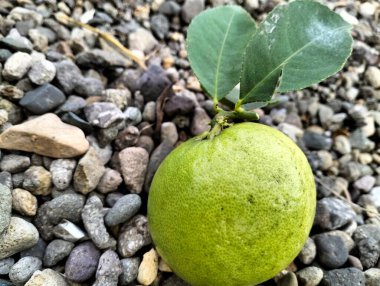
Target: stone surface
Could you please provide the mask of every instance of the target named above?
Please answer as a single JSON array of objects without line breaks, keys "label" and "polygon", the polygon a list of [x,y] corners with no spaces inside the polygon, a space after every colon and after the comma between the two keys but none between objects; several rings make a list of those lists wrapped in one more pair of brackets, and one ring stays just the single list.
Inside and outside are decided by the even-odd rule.
[{"label": "stone surface", "polygon": [[130,194],[122,197],[116,201],[115,205],[109,210],[104,218],[104,220],[107,226],[115,226],[119,224],[123,223],[127,221],[135,215],[139,210],[141,206],[141,199],[139,195],[135,194]]},{"label": "stone surface", "polygon": [[328,234],[329,233],[323,233],[315,236],[314,240],[316,244],[317,250],[317,256],[320,263],[324,266],[329,269],[339,268],[347,261],[348,257],[348,250],[344,242],[340,237]]},{"label": "stone surface", "polygon": [[10,80],[18,80],[22,78],[28,71],[32,64],[32,58],[29,54],[22,52],[16,52],[16,53],[9,57],[5,63],[4,68],[2,73],[5,79]]},{"label": "stone surface", "polygon": [[43,60],[33,64],[31,68],[28,73],[28,76],[31,81],[32,82],[38,85],[42,85],[51,82],[54,78],[56,74],[56,69],[55,65],[51,62],[47,60]]},{"label": "stone surface", "polygon": [[59,239],[57,239],[52,241],[47,245],[43,259],[44,266],[50,267],[54,266],[59,262],[68,256],[75,245],[71,242]]},{"label": "stone surface", "polygon": [[9,128],[0,135],[0,148],[15,150],[19,150],[36,153],[42,155],[55,158],[68,158],[78,156],[84,154],[89,147],[89,143],[85,138],[83,132],[78,128],[64,123],[54,114],[48,113],[18,125],[13,126]]},{"label": "stone surface", "polygon": [[210,129],[210,125],[209,124],[211,120],[211,119],[203,108],[197,107],[196,106],[194,113],[193,120],[192,120],[190,129],[191,133],[195,136],[200,134]]},{"label": "stone surface", "polygon": [[16,173],[24,171],[30,166],[30,158],[26,156],[11,154],[7,155],[5,155],[1,160],[0,164],[0,168],[2,171],[6,171],[12,173]]},{"label": "stone surface", "polygon": [[155,279],[157,275],[158,271],[158,256],[155,250],[151,248],[151,250],[143,255],[143,258],[138,270],[138,274],[137,279],[138,282],[144,285],[150,285]]},{"label": "stone surface", "polygon": [[17,285],[23,285],[32,277],[33,273],[37,271],[42,269],[42,262],[39,258],[30,256],[27,256],[22,258],[15,264],[14,264],[9,274],[9,277],[12,282]]},{"label": "stone surface", "polygon": [[61,274],[51,269],[45,269],[42,271],[36,271],[31,278],[25,285],[26,286],[69,286],[65,279],[61,276]]},{"label": "stone surface", "polygon": [[355,268],[341,268],[343,269],[338,269],[325,272],[322,280],[320,284],[322,286],[365,286],[365,277],[363,273],[359,270]]},{"label": "stone surface", "polygon": [[37,211],[38,204],[37,202],[37,198],[28,191],[23,189],[17,188],[12,190],[12,209],[16,211],[22,215],[28,216],[32,216],[36,215]]},{"label": "stone surface", "polygon": [[122,273],[119,278],[119,282],[121,286],[126,286],[137,278],[139,265],[140,265],[140,258],[138,257],[135,257],[131,258],[125,258],[121,260],[122,269]]},{"label": "stone surface", "polygon": [[323,277],[323,272],[320,268],[312,266],[311,267],[307,267],[301,270],[296,273],[299,280],[303,286],[318,286]]},{"label": "stone surface", "polygon": [[103,174],[97,187],[98,191],[104,194],[117,190],[118,186],[122,183],[123,180],[119,172],[115,170],[108,168],[106,168],[104,173]]},{"label": "stone surface", "polygon": [[205,1],[203,0],[186,0],[182,8],[182,18],[186,23],[190,23],[193,18],[205,9]]},{"label": "stone surface", "polygon": [[298,257],[303,264],[307,265],[311,264],[314,260],[316,256],[316,246],[314,240],[309,237],[306,242],[298,256]]},{"label": "stone surface", "polygon": [[142,189],[149,159],[149,155],[147,151],[140,147],[131,147],[123,150],[119,153],[119,157],[122,176],[123,174],[124,181],[127,187],[130,192],[135,193],[141,193]]},{"label": "stone surface", "polygon": [[11,218],[12,202],[12,197],[11,190],[6,186],[2,184],[0,184],[0,235],[6,231],[10,222]]},{"label": "stone surface", "polygon": [[116,105],[112,103],[106,102],[95,102],[95,103],[88,105],[84,108],[84,112],[86,116],[88,122],[94,126],[102,128],[106,128],[117,125],[124,120],[124,116],[120,109]]},{"label": "stone surface", "polygon": [[70,94],[74,89],[78,82],[81,80],[82,76],[80,69],[73,62],[69,60],[65,60],[58,63],[56,63],[56,78],[58,82],[63,89],[66,94]]},{"label": "stone surface", "polygon": [[26,170],[24,174],[23,187],[25,189],[29,191],[34,195],[40,195],[45,196],[51,193],[51,189],[52,183],[51,176],[50,172],[45,169],[44,167],[38,166],[32,166]]},{"label": "stone surface", "polygon": [[4,233],[0,240],[0,259],[6,258],[12,255],[21,251],[29,248],[33,246],[38,242],[39,234],[35,226],[23,219],[16,217],[12,217],[9,225],[7,229]]},{"label": "stone surface", "polygon": [[142,51],[146,53],[150,51],[157,45],[157,41],[151,33],[147,30],[143,28],[138,28],[138,29],[129,35],[128,40],[129,48],[133,50],[138,50]]},{"label": "stone surface", "polygon": [[380,285],[380,269],[376,268],[371,268],[364,272],[364,273],[366,280],[366,286],[376,286]]},{"label": "stone surface", "polygon": [[99,260],[98,267],[96,273],[96,280],[93,286],[112,286],[118,284],[118,278],[122,272],[122,268],[121,263],[117,254],[117,253],[112,250],[108,250],[103,253]]},{"label": "stone surface", "polygon": [[76,165],[76,161],[71,159],[58,159],[52,161],[50,167],[50,172],[52,177],[52,181],[55,187],[59,190],[63,190],[67,189],[70,185]]},{"label": "stone surface", "polygon": [[52,231],[55,237],[60,238],[66,241],[71,242],[75,242],[80,241],[88,237],[86,235],[83,230],[73,223],[65,219],[63,219],[61,223],[57,224],[53,229]]},{"label": "stone surface", "polygon": [[145,101],[156,101],[156,100],[167,86],[169,86],[171,83],[162,67],[158,65],[152,64],[148,68],[142,75],[138,80],[138,84],[142,94],[144,97]]},{"label": "stone surface", "polygon": [[0,275],[8,275],[8,274],[10,270],[14,264],[15,262],[14,258],[5,258],[0,260]]}]

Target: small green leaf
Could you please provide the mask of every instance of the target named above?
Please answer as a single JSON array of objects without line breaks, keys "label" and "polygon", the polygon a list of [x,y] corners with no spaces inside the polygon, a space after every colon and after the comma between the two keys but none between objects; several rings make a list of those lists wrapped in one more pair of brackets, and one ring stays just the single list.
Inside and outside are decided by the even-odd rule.
[{"label": "small green leaf", "polygon": [[187,45],[188,55],[192,69],[202,85],[206,90],[215,100],[219,100],[226,96],[239,82],[243,55],[249,40],[257,29],[255,23],[248,13],[242,8],[238,6],[224,6],[205,11],[193,19],[189,27],[187,37]]},{"label": "small green leaf", "polygon": [[260,25],[256,33],[247,47],[242,70],[240,99],[244,103],[270,100],[277,87],[277,92],[285,92],[304,88],[318,82],[339,71],[343,66],[351,52],[352,46],[352,38],[350,34],[351,26],[338,15],[326,7],[316,2],[308,0],[298,0],[285,5],[280,5],[275,8]]}]

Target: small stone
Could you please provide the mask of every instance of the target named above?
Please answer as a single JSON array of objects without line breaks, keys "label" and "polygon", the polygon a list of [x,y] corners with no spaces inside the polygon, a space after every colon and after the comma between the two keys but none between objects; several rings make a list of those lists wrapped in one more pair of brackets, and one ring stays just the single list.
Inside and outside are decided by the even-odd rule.
[{"label": "small stone", "polygon": [[81,155],[87,151],[89,144],[85,138],[83,132],[78,128],[64,123],[54,114],[49,113],[11,127],[5,130],[0,136],[0,148],[15,150],[19,150],[36,153],[42,155],[54,158],[69,158]]},{"label": "small stone", "polygon": [[6,258],[11,256],[21,251],[29,248],[33,246],[37,243],[39,236],[38,232],[34,225],[20,218],[16,217],[12,217],[9,225],[0,240],[0,259]]},{"label": "small stone", "polygon": [[161,40],[165,39],[169,31],[170,25],[170,23],[167,17],[161,14],[157,14],[153,16],[150,18],[151,28],[155,36]]},{"label": "small stone", "polygon": [[123,180],[119,172],[115,170],[108,168],[106,168],[104,173],[100,180],[99,185],[98,183],[97,190],[100,192],[104,194],[117,190],[119,185],[121,184]]},{"label": "small stone", "polygon": [[101,253],[95,246],[92,242],[84,242],[75,247],[70,254],[66,262],[65,269],[65,276],[70,280],[76,282],[83,282],[89,279],[95,274],[98,264]]},{"label": "small stone", "polygon": [[332,269],[341,267],[348,259],[348,250],[342,239],[340,237],[328,234],[329,233],[323,233],[315,236],[314,240],[316,244],[317,248],[317,255],[320,263],[327,268]]},{"label": "small stone", "polygon": [[[28,44],[20,39],[26,39],[22,37],[17,38],[7,37],[4,38],[0,39],[0,47],[9,49],[10,50],[18,52],[31,53],[32,49],[30,45],[30,41]],[[8,58],[11,56],[10,54]]]},{"label": "small stone", "polygon": [[145,104],[144,110],[142,116],[144,121],[150,122],[154,122],[156,118],[156,104],[154,101],[150,101]]},{"label": "small stone", "polygon": [[365,152],[373,150],[375,146],[375,143],[367,138],[362,129],[356,129],[356,130],[352,132],[350,138],[349,138],[352,148],[355,148]]},{"label": "small stone", "polygon": [[24,174],[23,187],[26,190],[30,191],[32,194],[45,196],[51,193],[51,188],[52,184],[51,175],[49,171],[40,166],[32,166],[26,170]]},{"label": "small stone", "polygon": [[291,124],[285,123],[280,123],[277,128],[278,128],[278,130],[282,132],[289,137],[295,142],[300,138],[303,136],[304,132],[301,128],[298,128],[298,127]]},{"label": "small stone", "polygon": [[44,264],[44,266],[50,267],[54,266],[59,262],[68,256],[75,245],[71,242],[59,239],[55,239],[48,244],[46,248],[43,260]]},{"label": "small stone", "polygon": [[370,116],[367,116],[364,120],[365,125],[361,127],[361,130],[364,136],[369,137],[373,136],[376,132],[375,124],[375,120],[374,117]]},{"label": "small stone", "polygon": [[332,230],[334,231],[329,231],[328,234],[336,236],[339,236],[343,241],[345,245],[348,250],[349,251],[350,251],[354,248],[355,244],[355,243],[351,237],[351,234],[348,233],[344,231],[338,230]]},{"label": "small stone", "polygon": [[179,15],[180,11],[181,13],[181,8],[179,4],[174,1],[164,1],[160,7],[159,8],[159,12],[163,14],[168,16],[172,16]]},{"label": "small stone", "polygon": [[28,73],[28,76],[30,80],[34,83],[38,85],[43,85],[48,83],[51,82],[54,78],[56,74],[56,69],[55,65],[51,62],[47,60],[43,60],[33,64],[31,68]]},{"label": "small stone", "polygon": [[129,125],[123,130],[119,133],[115,141],[115,147],[119,150],[126,149],[124,148],[135,146],[137,143],[139,138],[140,132],[138,128],[132,125]]},{"label": "small stone", "polygon": [[76,161],[71,159],[56,159],[58,160],[53,160],[50,165],[50,170],[54,186],[59,190],[64,190],[68,188],[69,187],[72,180],[74,170],[76,166]]},{"label": "small stone", "polygon": [[361,262],[357,257],[350,255],[349,256],[347,261],[348,265],[349,265],[360,270],[361,271],[363,271],[363,266]]},{"label": "small stone", "polygon": [[122,272],[122,266],[117,253],[112,250],[108,250],[103,253],[99,260],[98,267],[96,273],[96,280],[93,286],[112,286],[118,284],[118,279]]},{"label": "small stone", "polygon": [[305,143],[306,147],[312,150],[328,150],[331,148],[332,142],[331,138],[325,136],[314,132],[308,131],[307,130],[304,134],[303,139]]},{"label": "small stone", "polygon": [[302,284],[300,285],[307,286],[318,286],[323,277],[323,272],[320,268],[312,266],[311,267],[307,267],[301,270],[296,273],[299,280]]},{"label": "small stone", "polygon": [[4,69],[3,69],[2,73],[5,79],[10,81],[17,80],[21,79],[28,71],[32,64],[32,58],[29,54],[22,52],[17,52],[8,58],[4,65]]},{"label": "small stone", "polygon": [[126,88],[124,89],[107,89],[103,91],[102,95],[103,101],[108,102],[115,104],[118,108],[122,110],[131,102],[132,98],[131,92],[127,89]]},{"label": "small stone", "polygon": [[67,282],[65,280],[61,275],[61,274],[51,269],[45,269],[42,271],[36,271],[31,278],[25,285],[26,286],[68,286]]},{"label": "small stone", "polygon": [[147,218],[142,215],[138,215],[133,218],[127,223],[122,226],[118,241],[118,250],[119,254],[123,257],[131,257],[139,250],[144,246],[148,245],[152,242],[150,234],[148,229],[147,222]]},{"label": "small stone", "polygon": [[74,187],[76,191],[81,193],[85,195],[94,190],[97,186],[105,170],[104,166],[98,157],[95,149],[91,147],[87,153],[82,157],[78,163],[77,167],[74,174]]},{"label": "small stone", "polygon": [[141,92],[146,102],[152,101],[156,101],[165,88],[168,87],[171,83],[167,76],[166,77],[165,70],[160,66],[155,64],[151,64],[148,68],[141,76],[138,81],[138,85]]},{"label": "small stone", "polygon": [[81,72],[79,68],[72,61],[68,60],[65,60],[58,63],[56,63],[56,78],[58,82],[61,86],[66,94],[70,94],[74,89],[77,84],[82,78],[83,77]]},{"label": "small stone", "polygon": [[15,86],[11,85],[4,84],[0,86],[0,96],[6,97],[12,99],[21,99],[24,95],[24,91],[20,89]]},{"label": "small stone", "polygon": [[138,272],[137,281],[142,284],[145,285],[150,285],[155,279],[157,275],[158,271],[158,256],[155,250],[151,248],[151,250],[143,255],[143,259],[139,267]]},{"label": "small stone", "polygon": [[358,242],[357,246],[359,254],[359,258],[362,264],[365,268],[370,268],[375,266],[380,256],[380,247],[378,243],[378,241],[373,238],[369,237],[361,240]]},{"label": "small stone", "polygon": [[380,285],[380,269],[376,268],[371,268],[364,272],[364,273],[366,280],[366,286],[376,286]]},{"label": "small stone", "polygon": [[347,224],[355,219],[356,215],[350,206],[345,202],[336,198],[324,198],[318,201],[317,204],[316,214],[314,224],[317,225],[323,229],[330,230],[337,229]]},{"label": "small stone", "polygon": [[111,145],[100,146],[98,140],[93,136],[87,136],[86,138],[90,144],[92,148],[94,148],[97,154],[99,159],[103,165],[107,164],[111,158],[112,154],[112,149]]},{"label": "small stone", "polygon": [[0,111],[0,126],[4,125],[8,120],[9,119],[8,116],[8,112],[6,110],[2,109]]},{"label": "small stone", "polygon": [[307,265],[311,264],[314,260],[316,256],[316,246],[314,240],[309,237],[306,242],[298,256],[298,257],[303,264]]},{"label": "small stone", "polygon": [[118,200],[113,207],[109,210],[104,218],[106,225],[111,226],[115,226],[119,224],[123,223],[127,221],[135,215],[139,210],[141,206],[141,199],[139,195],[135,194],[130,194],[124,196]]},{"label": "small stone", "polygon": [[88,105],[84,108],[84,112],[86,116],[87,121],[91,124],[98,127],[102,128],[106,128],[117,125],[124,120],[124,116],[120,109],[116,105],[112,103],[104,102],[95,102],[95,103]]},{"label": "small stone", "polygon": [[39,32],[39,30],[35,29],[29,29],[28,34],[29,37],[33,43],[33,48],[38,51],[44,52],[47,50],[48,46],[48,38],[44,35]]},{"label": "small stone", "polygon": [[147,30],[143,28],[138,28],[137,30],[129,34],[128,40],[129,48],[132,50],[137,50],[145,52],[143,53],[147,53],[149,52],[157,45],[157,41],[151,33]]},{"label": "small stone", "polygon": [[102,68],[100,69],[109,68],[123,67],[125,68],[130,66],[131,62],[130,60],[124,57],[118,53],[113,51],[108,51],[97,49],[91,49],[80,53],[76,55],[76,62],[79,66],[87,68]]},{"label": "small stone", "polygon": [[0,163],[0,167],[2,171],[6,171],[12,173],[16,173],[24,171],[30,166],[30,158],[26,156],[11,154],[9,155],[5,155],[2,159]]},{"label": "small stone", "polygon": [[142,189],[149,159],[149,155],[147,151],[140,147],[129,147],[131,148],[126,148],[119,153],[119,157],[122,176],[123,174],[124,181],[128,189],[133,193],[141,193]]},{"label": "small stone", "polygon": [[52,230],[54,226],[58,224],[64,219],[66,219],[72,222],[79,222],[81,219],[81,212],[84,205],[84,196],[77,194],[64,194],[57,197],[50,201],[46,202],[40,206],[37,212],[37,215],[34,222],[40,233],[42,237],[46,240],[51,240],[53,236]]},{"label": "small stone", "polygon": [[86,100],[81,97],[73,95],[72,95],[68,97],[64,104],[61,105],[56,111],[56,113],[70,112],[77,113],[86,106]]},{"label": "small stone", "polygon": [[37,271],[42,269],[42,262],[39,258],[30,256],[29,256],[21,258],[16,264],[14,264],[9,274],[10,279],[14,284],[18,285],[22,284],[23,285],[32,277],[33,273]]},{"label": "small stone", "polygon": [[190,113],[194,110],[195,106],[195,104],[193,100],[188,96],[185,95],[187,94],[179,94],[169,98],[167,102],[165,104],[164,110],[166,114],[170,116],[179,115],[185,115]]},{"label": "small stone", "polygon": [[125,119],[127,124],[131,124],[136,125],[141,122],[142,118],[142,116],[141,112],[138,108],[134,107],[128,107],[124,112]]},{"label": "small stone", "polygon": [[37,199],[36,197],[26,190],[20,189],[21,188],[17,188],[12,190],[12,209],[18,212],[23,215],[28,216],[32,216],[36,215],[38,206]]},{"label": "small stone", "polygon": [[284,122],[286,118],[287,114],[287,110],[284,108],[279,109],[275,108],[273,109],[272,109],[270,113],[270,117],[271,117],[274,124],[279,124]]},{"label": "small stone", "polygon": [[94,130],[92,126],[86,121],[74,113],[73,112],[69,112],[61,116],[62,121],[68,124],[76,127],[79,128],[86,134],[92,133]]},{"label": "small stone", "polygon": [[341,268],[343,269],[338,269],[325,272],[323,278],[321,282],[321,286],[365,286],[365,277],[363,272],[355,268]]},{"label": "small stone", "polygon": [[358,190],[363,192],[368,193],[372,188],[375,184],[376,180],[375,177],[368,175],[362,177],[361,178],[354,182],[353,186]]},{"label": "small stone", "polygon": [[192,119],[191,126],[190,130],[193,136],[198,135],[210,129],[210,125],[209,124],[211,120],[211,119],[203,108],[197,107],[194,112],[193,121]]},{"label": "small stone", "polygon": [[[148,136],[142,135],[144,136],[140,136],[136,145],[136,147],[140,147],[145,149],[150,154],[153,150],[154,146],[154,142],[152,138]],[[149,167],[148,168],[149,170]]]},{"label": "small stone", "polygon": [[[9,189],[13,189],[14,185],[13,184],[13,177],[14,177],[18,174],[14,174],[12,178],[12,176],[9,172],[5,171],[1,171],[3,172],[0,172],[0,194],[7,194],[7,192],[1,192],[1,187],[4,186],[8,188]],[[17,173],[20,174],[24,174],[22,173]],[[0,233],[1,235],[1,230]]]},{"label": "small stone", "polygon": [[[10,270],[14,264],[15,263],[14,258],[5,258],[0,260],[0,275],[8,275],[8,274]],[[1,286],[1,282],[0,284]]]},{"label": "small stone", "polygon": [[369,83],[375,88],[379,88],[380,86],[380,70],[379,68],[374,66],[369,66],[371,67],[368,67],[366,72],[365,75],[366,78]]},{"label": "small stone", "polygon": [[29,256],[36,257],[42,260],[43,256],[45,251],[46,245],[45,241],[41,238],[39,238],[36,244],[30,248],[27,249],[20,252],[20,257],[25,257]]},{"label": "small stone", "polygon": [[167,141],[171,143],[173,146],[177,143],[178,139],[178,134],[177,129],[174,123],[172,122],[163,122],[161,126],[161,142],[163,141]]},{"label": "small stone", "polygon": [[140,258],[138,257],[134,257],[132,258],[125,258],[121,260],[122,269],[122,273],[120,277],[119,278],[119,282],[121,286],[126,286],[137,278],[139,265],[140,265]]},{"label": "small stone", "polygon": [[62,222],[55,226],[52,231],[55,237],[63,239],[63,240],[75,243],[75,242],[83,240],[87,237],[86,236],[82,229],[77,226],[71,222],[67,220],[63,219]]},{"label": "small stone", "polygon": [[378,225],[370,224],[366,224],[364,225],[358,226],[356,230],[353,235],[353,238],[356,243],[358,243],[362,240],[367,238],[371,238],[375,239],[379,244],[380,242],[380,226]]},{"label": "small stone", "polygon": [[83,77],[79,80],[78,80],[76,84],[74,89],[76,93],[85,97],[97,96],[101,96],[103,91],[103,85],[101,81],[99,79],[90,77]]},{"label": "small stone", "polygon": [[186,23],[190,23],[193,18],[205,9],[205,1],[203,0],[186,0],[182,7],[182,18]]},{"label": "small stone", "polygon": [[296,275],[292,272],[288,272],[277,281],[277,285],[280,286],[298,286],[298,283]]},{"label": "small stone", "polygon": [[318,150],[317,156],[319,157],[320,161],[319,168],[322,170],[327,170],[331,167],[333,166],[333,158],[330,152],[329,152],[325,150],[320,150],[319,152]]},{"label": "small stone", "polygon": [[22,111],[20,107],[19,106],[14,104],[6,99],[2,98],[0,98],[0,109],[4,109],[7,112],[8,116],[7,114],[8,120],[5,116],[4,118],[4,113],[2,113],[3,117],[1,119],[4,125],[2,126],[4,129],[5,124],[4,124],[6,119],[9,123],[13,124],[17,124],[22,121],[23,117]]},{"label": "small stone", "polygon": [[97,196],[92,196],[87,200],[86,204],[83,209],[82,213],[82,217],[83,223],[88,234],[94,243],[99,249],[103,249],[112,248],[116,246],[116,241],[109,234],[104,224],[103,215],[104,217],[103,208],[103,204]]}]

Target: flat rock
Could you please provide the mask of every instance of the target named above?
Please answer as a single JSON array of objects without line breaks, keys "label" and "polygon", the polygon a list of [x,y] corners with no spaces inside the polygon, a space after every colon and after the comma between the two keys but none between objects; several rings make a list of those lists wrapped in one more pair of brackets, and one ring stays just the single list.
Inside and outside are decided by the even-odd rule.
[{"label": "flat rock", "polygon": [[0,136],[0,148],[15,150],[19,150],[36,153],[40,155],[56,158],[68,158],[78,156],[83,154],[89,149],[89,142],[85,139],[83,131],[76,127],[63,123],[56,114],[49,113],[17,125],[13,126],[5,130]]},{"label": "flat rock", "polygon": [[9,224],[11,219],[12,201],[12,197],[10,189],[6,186],[2,184],[0,184],[0,235],[6,230]]},{"label": "flat rock", "polygon": [[21,251],[32,247],[37,243],[39,238],[39,234],[37,230],[34,225],[30,223],[23,219],[16,217],[12,217],[9,225],[7,229],[0,240],[0,259],[12,256],[12,255]]}]

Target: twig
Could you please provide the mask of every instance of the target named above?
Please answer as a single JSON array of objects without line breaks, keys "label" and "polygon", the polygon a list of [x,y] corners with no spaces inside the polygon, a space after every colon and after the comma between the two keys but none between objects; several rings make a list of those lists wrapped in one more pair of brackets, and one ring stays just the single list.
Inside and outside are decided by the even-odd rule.
[{"label": "twig", "polygon": [[89,25],[76,20],[70,17],[63,13],[58,13],[55,15],[57,20],[63,23],[68,23],[76,25],[90,31],[95,33],[100,37],[118,49],[124,54],[129,57],[135,62],[143,69],[146,70],[147,68],[144,61],[143,61],[134,55],[130,50],[126,48],[114,37],[110,34],[102,31],[96,28]]}]

